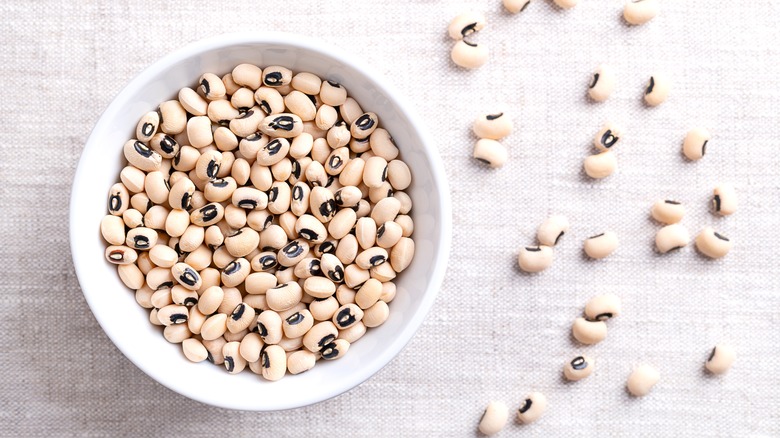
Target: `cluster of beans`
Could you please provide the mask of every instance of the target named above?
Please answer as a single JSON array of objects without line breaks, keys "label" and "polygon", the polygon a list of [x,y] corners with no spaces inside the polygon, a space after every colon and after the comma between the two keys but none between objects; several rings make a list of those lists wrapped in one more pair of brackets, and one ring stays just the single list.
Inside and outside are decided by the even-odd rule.
[{"label": "cluster of beans", "polygon": [[498,141],[511,134],[514,125],[510,117],[503,112],[499,112],[494,114],[488,114],[480,115],[475,121],[473,125],[473,132],[479,139],[475,144],[472,157],[488,165],[492,168],[499,168],[503,166],[508,158],[508,152],[505,146]]},{"label": "cluster of beans", "polygon": [[411,175],[389,133],[379,125],[377,114],[364,112],[343,86],[306,72],[294,73],[285,67],[242,64],[222,77],[207,72],[199,78],[196,88],[182,88],[176,100],[166,101],[140,119],[135,138],[126,142],[122,150],[128,163],[109,193],[108,214],[101,222],[101,233],[109,245],[104,252],[126,286],[134,290],[137,302],[149,310],[152,324],[164,326],[163,335],[170,343],[181,343],[184,355],[194,363],[205,360],[224,365],[231,374],[247,368],[269,380],[307,371],[320,359],[338,359],[370,328],[384,324],[397,289],[392,280],[410,264],[414,250],[411,198],[403,191],[411,185]]}]

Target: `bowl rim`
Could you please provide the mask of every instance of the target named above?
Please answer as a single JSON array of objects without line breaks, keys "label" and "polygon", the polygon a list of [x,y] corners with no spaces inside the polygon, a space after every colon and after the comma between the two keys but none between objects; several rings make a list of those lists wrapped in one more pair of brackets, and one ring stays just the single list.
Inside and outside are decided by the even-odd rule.
[{"label": "bowl rim", "polygon": [[[452,210],[449,188],[443,163],[426,130],[418,121],[422,120],[399,92],[381,75],[350,54],[337,47],[312,37],[292,33],[271,31],[255,32],[248,31],[217,35],[192,42],[166,55],[154,62],[129,81],[113,98],[97,120],[84,144],[74,176],[69,199],[69,235],[71,254],[77,279],[83,295],[93,315],[107,336],[129,361],[158,383],[181,395],[208,405],[239,410],[274,411],[306,406],[330,399],[357,387],[391,362],[405,347],[419,329],[434,303],[444,278],[450,254],[452,231]],[[90,183],[84,175],[85,157],[92,150],[98,148],[96,136],[100,127],[115,116],[143,84],[147,83],[172,65],[205,52],[222,49],[241,44],[271,44],[284,45],[320,53],[344,63],[368,79],[406,114],[411,128],[422,141],[421,152],[428,158],[433,181],[440,191],[439,204],[441,219],[438,228],[439,255],[430,273],[430,282],[417,311],[398,335],[398,341],[382,351],[381,355],[368,366],[353,374],[346,384],[328,392],[324,392],[301,402],[285,403],[280,401],[279,406],[267,409],[224,403],[204,397],[201,393],[190,388],[177,386],[165,381],[148,362],[138,360],[131,355],[118,330],[109,323],[109,318],[94,311],[93,292],[87,292],[84,288],[82,279],[90,275],[74,238],[80,225],[77,221],[78,212],[74,208],[80,188]]]}]

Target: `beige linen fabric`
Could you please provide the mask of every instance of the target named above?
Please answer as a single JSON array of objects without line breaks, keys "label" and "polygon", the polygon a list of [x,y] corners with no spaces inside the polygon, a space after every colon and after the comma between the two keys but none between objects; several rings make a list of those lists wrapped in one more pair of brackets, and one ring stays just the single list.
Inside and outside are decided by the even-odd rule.
[{"label": "beige linen fabric", "polygon": [[[501,436],[780,436],[780,276],[777,232],[780,227],[780,123],[780,51],[777,46],[780,6],[769,0],[749,2],[695,0],[662,2],[660,16],[643,27],[629,27],[621,20],[622,0],[584,0],[572,10],[560,11],[551,1],[537,0],[516,17],[503,12],[499,1],[334,2],[194,1],[121,0],[117,1],[7,0],[0,5],[0,118],[0,196],[3,237],[0,251],[0,436],[474,436],[483,407],[495,398],[517,409],[524,394],[537,389],[549,397],[549,410],[535,425],[520,426],[512,419]],[[228,31],[255,29],[306,33],[345,48],[388,77],[418,110],[441,153],[450,181],[454,210],[454,242],[447,277],[434,308],[416,337],[390,365],[354,391],[314,406],[277,413],[235,412],[199,404],[162,387],[134,367],[103,334],[82,298],[68,250],[67,209],[73,172],[90,129],[116,93],[136,74],[159,58],[189,42]],[[720,261],[705,260],[690,247],[662,257],[653,252],[654,233],[661,227],[649,218],[650,207],[657,198],[680,199],[689,209],[683,223],[693,234],[711,224],[737,242],[731,255]],[[515,121],[516,131],[504,141],[511,153],[506,167],[492,171],[469,157],[474,140],[469,126],[478,113],[496,110],[500,102]],[[450,18],[470,8],[486,12],[489,24],[476,38],[491,48],[489,62],[477,71],[463,71],[451,65],[446,27]],[[540,275],[524,275],[515,268],[518,247],[533,243],[536,226],[550,213],[567,214],[573,226],[556,249],[553,267]],[[624,299],[624,314],[610,323],[607,340],[587,349],[573,343],[568,330],[590,296],[613,291]],[[603,181],[589,180],[580,170],[594,134],[608,118],[625,126],[617,173]],[[625,378],[640,360],[657,365],[662,380],[647,398],[633,400],[624,390]],[[610,63],[617,72],[617,89],[607,102],[595,105],[584,97],[591,72],[599,63]],[[731,340],[738,352],[733,370],[722,378],[705,375],[701,366],[713,344]],[[622,245],[608,260],[588,261],[580,252],[583,238],[609,229],[618,233]],[[714,217],[707,209],[712,188],[720,181],[735,183],[740,197],[739,211],[729,218]],[[680,152],[684,133],[699,123],[713,131],[707,155],[698,163],[685,162]],[[653,71],[668,71],[674,83],[668,101],[656,109],[643,106],[642,90]],[[562,381],[562,364],[582,351],[598,360],[595,374],[576,384]]]}]

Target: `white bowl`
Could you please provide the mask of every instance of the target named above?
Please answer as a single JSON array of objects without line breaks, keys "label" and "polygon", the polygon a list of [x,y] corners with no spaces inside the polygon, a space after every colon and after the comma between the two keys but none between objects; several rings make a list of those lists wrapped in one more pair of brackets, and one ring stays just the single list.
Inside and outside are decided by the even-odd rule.
[{"label": "white bowl", "polygon": [[[333,397],[360,384],[390,362],[413,336],[431,307],[442,281],[448,256],[451,236],[451,207],[443,166],[422,125],[422,121],[376,73],[365,68],[359,60],[319,41],[295,35],[265,32],[232,34],[196,42],[157,61],[131,81],[110,104],[95,126],[84,148],[74,179],[70,207],[70,232],[73,261],[85,297],[97,320],[111,340],[135,365],[160,383],[181,394],[204,403],[227,408],[264,411],[285,409],[308,405]],[[248,371],[235,375],[228,374],[223,367],[206,362],[195,364],[183,357],[180,345],[168,344],[159,329],[148,322],[148,312],[135,302],[134,294],[120,282],[115,267],[104,260],[105,244],[100,237],[99,222],[107,212],[106,204],[109,187],[116,182],[124,161],[121,150],[124,142],[133,136],[138,118],[165,100],[174,98],[181,87],[193,85],[203,72],[224,74],[240,63],[286,66],[294,71],[308,71],[342,83],[365,111],[377,112],[383,126],[391,132],[413,174],[413,184],[407,191],[413,200],[416,252],[413,262],[397,279],[397,296],[390,305],[390,316],[382,326],[372,329],[352,346],[344,357],[335,361],[320,361],[311,371],[298,375],[288,375],[276,382],[268,382]]]}]

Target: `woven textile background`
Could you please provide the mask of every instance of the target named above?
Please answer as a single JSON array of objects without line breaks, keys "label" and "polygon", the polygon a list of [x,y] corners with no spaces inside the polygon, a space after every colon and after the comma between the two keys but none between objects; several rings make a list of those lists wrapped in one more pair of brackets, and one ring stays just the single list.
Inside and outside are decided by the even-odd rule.
[{"label": "woven textile background", "polygon": [[[501,436],[780,436],[780,258],[778,252],[780,221],[780,48],[780,6],[772,1],[663,0],[661,15],[643,27],[628,27],[620,18],[623,0],[584,0],[571,11],[561,11],[549,0],[533,0],[527,11],[515,16],[504,13],[499,0],[454,2],[424,0],[412,2],[334,1],[311,2],[115,0],[111,1],[7,0],[0,3],[0,198],[3,235],[0,261],[0,436],[474,436],[484,405],[493,398],[506,401],[514,412],[526,392],[539,389],[551,399],[547,414],[536,424],[522,427],[512,419]],[[70,258],[67,225],[68,198],[74,170],[90,128],[123,85],[158,58],[190,42],[219,33],[249,29],[290,31],[316,36],[356,54],[398,86],[426,121],[449,175],[454,211],[453,247],[447,277],[429,317],[405,350],[381,372],[353,391],[317,405],[278,413],[257,413],[222,410],[191,401],[159,385],[134,367],[104,335],[83,299]],[[661,257],[652,250],[656,225],[648,216],[653,200],[675,198],[689,208],[683,222],[693,234],[710,223],[737,242],[732,253],[718,262],[705,259],[691,247]],[[516,130],[506,141],[511,157],[504,169],[489,170],[471,158],[473,118],[502,104],[515,121]],[[490,61],[478,71],[463,71],[451,65],[446,25],[453,16],[468,9],[484,10],[490,22],[477,39],[491,48]],[[624,299],[624,314],[609,323],[609,338],[597,346],[582,348],[570,340],[570,325],[591,295],[610,290]],[[537,225],[550,213],[567,214],[573,227],[556,249],[554,266],[540,275],[524,275],[515,268],[518,247],[532,243]],[[589,180],[580,169],[593,135],[607,118],[625,125],[617,173],[604,181]],[[623,389],[628,372],[639,360],[656,364],[663,378],[649,397],[633,400]],[[595,105],[584,98],[591,71],[601,62],[613,65],[618,73],[617,90],[607,102]],[[711,345],[723,339],[735,344],[739,356],[730,374],[712,378],[701,371]],[[582,239],[607,229],[617,231],[622,245],[608,260],[591,262],[581,254]],[[696,163],[684,162],[679,150],[685,131],[698,123],[713,131],[706,158]],[[718,218],[707,210],[712,188],[721,180],[737,185],[740,208],[732,217]],[[669,71],[674,83],[667,103],[647,109],[641,99],[644,83],[655,70]],[[581,351],[597,358],[596,374],[574,385],[562,381],[562,365]]]}]

